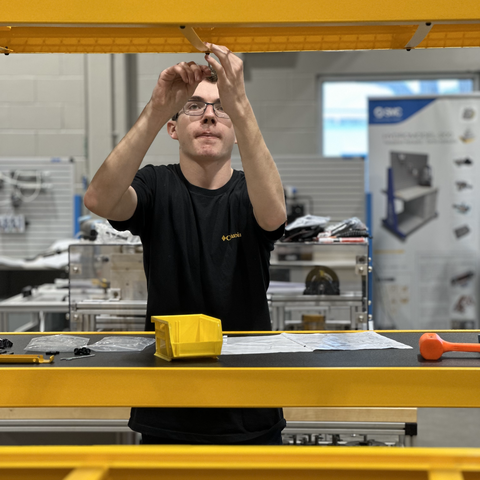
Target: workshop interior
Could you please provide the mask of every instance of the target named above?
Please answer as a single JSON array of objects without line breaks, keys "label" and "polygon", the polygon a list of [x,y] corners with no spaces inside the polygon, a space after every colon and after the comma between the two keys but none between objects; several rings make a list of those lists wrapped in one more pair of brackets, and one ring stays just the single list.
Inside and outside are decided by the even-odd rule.
[{"label": "workshop interior", "polygon": [[[249,1],[230,2],[223,13],[196,7],[193,18],[178,5],[168,12],[142,1],[132,10],[125,5],[69,6],[34,8],[28,0],[0,14],[0,375],[4,374],[0,396],[0,469],[9,478],[156,478],[167,471],[175,478],[195,478],[204,469],[213,478],[228,478],[229,471],[258,478],[310,477],[315,472],[337,478],[418,477],[472,478],[480,472],[479,450],[480,288],[480,197],[475,192],[480,184],[480,7],[473,1],[448,6],[429,0],[420,14],[412,1],[402,11],[390,0],[380,13],[372,0],[355,2],[349,17],[342,6],[305,0],[301,14],[282,0],[285,9],[255,5]],[[127,231],[118,231],[86,208],[82,199],[91,180],[107,156],[133,126],[149,99],[162,69],[181,62],[204,63],[205,41],[227,46],[243,60],[246,93],[282,180],[287,212],[285,232],[271,252],[267,295],[272,332],[236,334],[222,331],[221,321],[199,312],[170,317],[159,311],[151,319],[155,330],[146,334],[147,287],[141,238]],[[280,450],[206,448],[193,454],[179,447],[155,458],[128,425],[130,407],[283,407],[286,422]],[[178,144],[162,129],[146,154],[141,166],[178,164]],[[235,145],[231,167],[242,170],[240,151]]]}]

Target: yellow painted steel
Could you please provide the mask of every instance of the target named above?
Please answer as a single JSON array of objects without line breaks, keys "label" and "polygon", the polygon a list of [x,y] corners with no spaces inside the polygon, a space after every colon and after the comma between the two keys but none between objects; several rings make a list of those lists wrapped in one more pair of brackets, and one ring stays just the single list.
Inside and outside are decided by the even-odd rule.
[{"label": "yellow painted steel", "polygon": [[479,20],[479,4],[477,0],[463,0],[459,3],[445,0],[405,0],[401,2],[397,0],[338,0],[334,2],[327,0],[298,0],[294,2],[286,0],[267,0],[263,2],[256,0],[225,0],[219,5],[206,5],[196,0],[184,0],[180,2],[139,0],[135,2],[128,0],[86,0],[79,2],[56,0],[16,0],[5,5],[0,14],[0,24],[11,25],[27,24],[46,25],[76,24],[81,25],[179,25],[188,24],[195,26],[243,25],[247,26],[276,25],[301,25],[347,23],[443,21],[451,22],[474,21]]},{"label": "yellow painted steel", "polygon": [[404,49],[420,23],[431,22],[435,25],[417,48],[480,47],[480,2],[473,0],[458,2],[431,0],[407,0],[403,2],[396,0],[344,0],[333,2],[329,0],[281,0],[262,2],[255,0],[225,0],[220,7],[207,7],[196,0],[186,0],[181,2],[113,0],[70,2],[58,0],[16,0],[0,11],[0,53],[140,53],[197,52],[181,32],[180,26],[193,27],[201,40],[226,45],[234,52],[256,52],[340,50]]},{"label": "yellow painted steel", "polygon": [[459,480],[463,478],[477,478],[480,473],[480,451],[476,449],[435,449],[429,448],[403,449],[384,447],[367,448],[361,447],[313,447],[257,446],[253,447],[225,446],[140,446],[50,447],[0,447],[0,477],[11,480],[24,479],[103,480],[136,479],[140,480],[166,478],[171,480],[196,479],[223,480],[227,479],[269,480],[314,479],[359,480],[404,479]]},{"label": "yellow painted steel", "polygon": [[[416,30],[417,25],[380,25],[360,26],[318,27],[264,27],[200,28],[194,29],[203,41],[227,45],[232,51],[239,52],[326,51],[349,50],[373,50],[404,49]],[[9,53],[182,53],[199,52],[181,33],[179,28],[171,27],[144,28],[42,27],[13,27],[9,30],[0,30],[0,44],[9,49]],[[480,24],[473,25],[436,25],[418,48],[480,47]]]},{"label": "yellow painted steel", "polygon": [[71,367],[56,368],[47,366],[21,367],[5,367],[0,370],[0,381],[11,388],[0,390],[0,406],[5,407],[42,407],[121,406],[155,407],[281,407],[298,406],[313,407],[480,407],[480,368],[265,368],[218,368],[206,362],[205,367],[193,368],[119,368]]},{"label": "yellow painted steel", "polygon": [[[461,368],[425,366],[413,367],[392,367],[270,368],[223,368],[220,360],[202,358],[203,365],[194,368],[171,364],[154,367],[92,367],[87,364],[73,367],[56,365],[6,366],[0,367],[0,382],[10,388],[0,389],[0,406],[9,408],[18,407],[192,407],[424,407],[463,407],[480,408],[480,368],[474,367]],[[8,332],[9,337],[15,343],[14,337],[31,334]],[[100,332],[84,332],[88,337],[105,334]],[[117,332],[121,335],[131,335],[136,332]],[[273,332],[250,332],[255,334]]]},{"label": "yellow painted steel", "polygon": [[76,468],[71,471],[63,480],[103,480],[108,478],[108,466],[103,466],[101,467],[95,466],[91,467],[86,467]]}]

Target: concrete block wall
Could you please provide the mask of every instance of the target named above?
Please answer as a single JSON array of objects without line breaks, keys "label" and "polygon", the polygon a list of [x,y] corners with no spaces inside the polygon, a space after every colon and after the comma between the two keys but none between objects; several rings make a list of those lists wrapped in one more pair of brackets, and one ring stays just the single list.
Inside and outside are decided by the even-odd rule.
[{"label": "concrete block wall", "polygon": [[44,157],[57,156],[85,156],[86,133],[85,129],[86,119],[85,100],[84,55],[37,54],[33,55],[0,55],[0,156]]},{"label": "concrete block wall", "polygon": [[[122,55],[116,55],[113,64],[111,55],[103,55],[37,54],[0,56],[0,156],[87,156],[87,170],[92,177],[115,143],[125,134],[121,119],[112,120],[112,98],[117,116],[122,116],[128,92],[119,93],[125,86]],[[247,92],[268,146],[273,154],[319,154],[319,117],[318,78],[366,77],[375,74],[385,75],[460,72],[478,72],[480,65],[480,48],[417,51],[331,52],[316,52],[249,54],[243,54]],[[138,58],[137,93],[139,114],[148,101],[159,74],[164,68],[182,61],[204,62],[203,54],[139,54]],[[178,161],[178,145],[164,130],[160,133],[147,154],[144,163],[169,163]],[[111,92],[113,82],[117,91]]]},{"label": "concrete block wall", "polygon": [[[83,156],[89,153],[90,175],[94,174],[112,146],[109,132],[97,133],[102,125],[108,130],[110,111],[109,97],[110,77],[109,56],[93,56],[60,54],[0,55],[0,156]],[[316,52],[253,54],[243,54],[247,92],[268,146],[273,154],[319,154],[319,119],[318,76],[337,77],[420,73],[478,72],[480,65],[480,49],[447,49],[426,51]],[[159,74],[165,68],[178,62],[193,60],[204,64],[203,54],[140,54],[138,58],[138,115],[148,101]],[[177,160],[178,145],[162,130],[150,149],[144,163],[168,163]],[[101,101],[86,99],[85,91],[92,99],[101,86]],[[115,95],[116,111],[121,110],[122,96]],[[118,85],[123,86],[118,68],[114,73]]]},{"label": "concrete block wall", "polygon": [[[247,94],[251,102],[266,142],[272,154],[320,154],[320,100],[318,96],[318,78],[366,78],[373,75],[394,76],[409,74],[416,76],[424,74],[478,73],[480,69],[480,49],[451,49],[400,51],[328,52],[268,53],[243,55]],[[203,55],[147,55],[139,55],[138,70],[138,114],[148,101],[159,74],[165,68],[178,62],[191,60],[204,63]],[[169,138],[166,131],[162,131],[150,149],[144,163],[162,164],[178,160],[176,143]]]}]

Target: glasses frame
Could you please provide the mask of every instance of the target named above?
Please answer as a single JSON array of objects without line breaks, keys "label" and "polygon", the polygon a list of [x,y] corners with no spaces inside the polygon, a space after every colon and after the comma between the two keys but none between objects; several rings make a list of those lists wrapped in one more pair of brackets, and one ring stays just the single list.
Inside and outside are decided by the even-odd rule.
[{"label": "glasses frame", "polygon": [[218,118],[229,119],[231,118],[225,113],[226,116],[222,116],[218,115],[215,105],[219,105],[219,102],[212,103],[203,101],[204,100],[198,100],[199,104],[200,102],[205,104],[205,106],[202,112],[197,114],[188,113],[185,111],[185,107],[183,107],[181,111],[177,114],[177,118],[182,113],[183,113],[188,116],[199,116],[199,117],[204,115],[209,105],[211,105],[214,113]]}]

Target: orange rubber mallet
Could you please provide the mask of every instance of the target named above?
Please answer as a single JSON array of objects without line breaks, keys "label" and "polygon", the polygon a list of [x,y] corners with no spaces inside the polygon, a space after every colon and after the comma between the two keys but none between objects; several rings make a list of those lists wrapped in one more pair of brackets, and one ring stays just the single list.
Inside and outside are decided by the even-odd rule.
[{"label": "orange rubber mallet", "polygon": [[480,344],[468,343],[454,343],[445,341],[437,333],[424,333],[420,338],[419,343],[420,353],[425,360],[439,360],[443,353],[454,351],[467,352],[480,352]]}]

